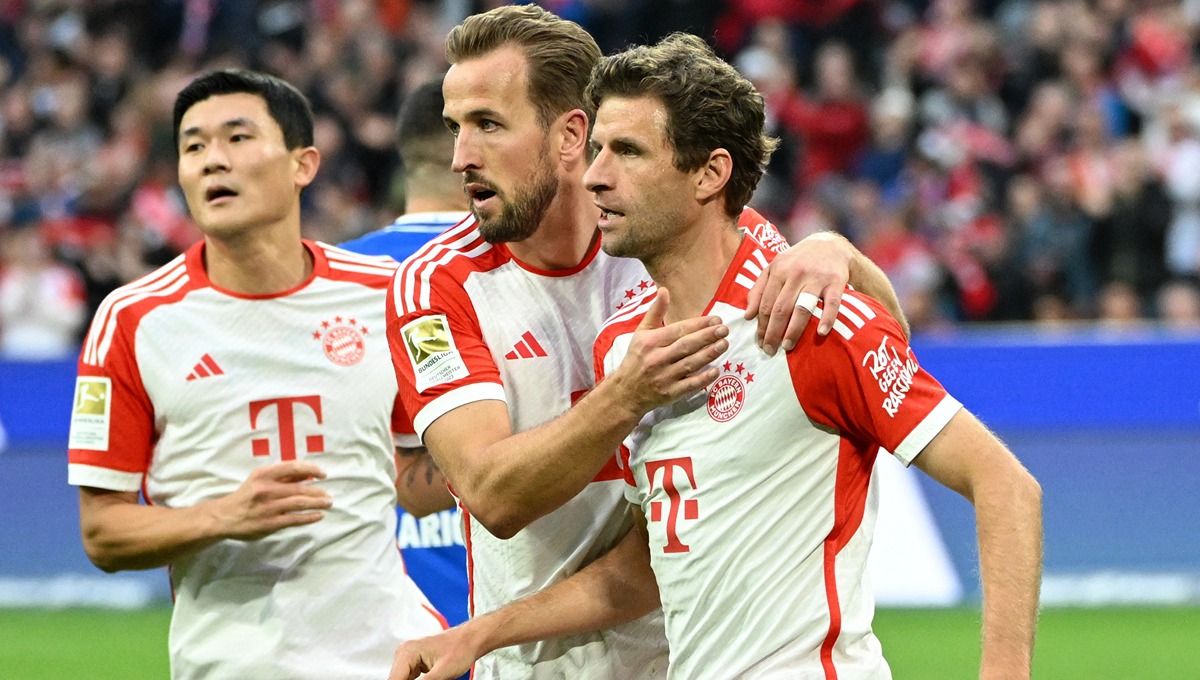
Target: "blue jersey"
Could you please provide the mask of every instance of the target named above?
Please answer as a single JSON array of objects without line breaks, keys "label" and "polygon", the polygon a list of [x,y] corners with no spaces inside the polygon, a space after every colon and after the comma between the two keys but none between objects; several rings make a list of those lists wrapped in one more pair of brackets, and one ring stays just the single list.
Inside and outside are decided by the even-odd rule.
[{"label": "blue jersey", "polygon": [[[458,509],[446,510],[424,518],[415,518],[398,508],[398,541],[409,574],[436,608],[445,616],[450,625],[456,625],[467,620],[468,585],[466,573],[466,558],[462,532],[462,522]],[[364,254],[389,256],[398,261],[402,261],[417,251],[431,239],[469,216],[466,212],[411,213],[400,217],[390,225],[342,244],[345,249]]]}]

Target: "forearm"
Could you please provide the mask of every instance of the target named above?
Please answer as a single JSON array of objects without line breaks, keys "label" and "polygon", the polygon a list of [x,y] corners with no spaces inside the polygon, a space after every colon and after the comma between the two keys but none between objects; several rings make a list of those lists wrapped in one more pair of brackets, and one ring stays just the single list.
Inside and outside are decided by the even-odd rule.
[{"label": "forearm", "polygon": [[398,505],[414,517],[422,517],[455,507],[455,500],[448,488],[446,480],[429,453],[424,447],[397,447],[396,452],[397,475],[395,483]]},{"label": "forearm", "polygon": [[80,515],[84,547],[92,562],[104,571],[148,569],[164,566],[214,543],[222,538],[218,520],[203,506],[175,509],[119,501],[111,502],[101,500],[91,504],[90,510]]},{"label": "forearm", "polygon": [[1031,668],[1042,559],[1042,516],[1040,487],[1022,468],[977,489],[975,501],[980,550],[980,565],[983,588],[983,637],[980,678],[1028,678]]},{"label": "forearm", "polygon": [[484,466],[477,466],[472,475],[465,476],[472,481],[463,489],[452,475],[456,490],[464,500],[464,504],[496,535],[503,538],[511,535],[536,519],[552,511],[578,494],[614,456],[623,439],[633,430],[641,417],[621,401],[618,386],[604,381],[564,414],[538,427],[506,437],[490,445],[477,459],[489,462]]},{"label": "forearm", "polygon": [[644,616],[660,605],[658,588],[651,568],[646,535],[635,527],[609,552],[576,574],[522,600],[469,622],[464,631],[474,642],[480,656],[498,648],[609,628]]}]

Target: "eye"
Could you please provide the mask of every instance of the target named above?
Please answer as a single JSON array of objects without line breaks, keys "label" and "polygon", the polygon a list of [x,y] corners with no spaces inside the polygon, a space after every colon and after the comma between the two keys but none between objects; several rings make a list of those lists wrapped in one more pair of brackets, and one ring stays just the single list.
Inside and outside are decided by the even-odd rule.
[{"label": "eye", "polygon": [[497,129],[500,127],[498,123],[492,120],[488,119],[482,119],[479,124],[480,129],[484,131],[492,131]]},{"label": "eye", "polygon": [[452,136],[457,137],[459,133],[460,127],[457,123],[450,122],[446,121],[446,126]]},{"label": "eye", "polygon": [[199,143],[193,142],[185,145],[184,149],[184,153],[192,153],[200,150],[203,146]]},{"label": "eye", "polygon": [[230,142],[238,142],[247,140],[251,138],[250,135],[243,133],[234,133],[230,138]]}]

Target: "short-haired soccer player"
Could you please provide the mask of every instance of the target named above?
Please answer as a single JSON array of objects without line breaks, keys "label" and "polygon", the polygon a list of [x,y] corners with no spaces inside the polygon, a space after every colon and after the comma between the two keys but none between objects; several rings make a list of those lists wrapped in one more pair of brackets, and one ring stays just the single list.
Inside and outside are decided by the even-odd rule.
[{"label": "short-haired soccer player", "polygon": [[607,322],[594,345],[597,380],[614,373],[639,341],[636,330],[702,313],[718,315],[729,329],[728,350],[708,367],[721,375],[706,389],[655,408],[643,417],[618,451],[626,498],[640,517],[616,548],[575,575],[536,595],[428,640],[410,642],[398,650],[392,678],[449,678],[495,647],[613,626],[663,606],[673,678],[891,678],[879,641],[872,633],[873,601],[864,577],[878,503],[871,475],[876,456],[884,449],[970,499],[976,509],[984,600],[981,678],[1029,678],[1041,558],[1040,487],[1014,456],[917,363],[899,324],[874,298],[846,290],[831,334],[821,337],[811,323],[793,350],[771,356],[756,347],[754,326],[742,318],[750,288],[774,255],[735,228],[739,208],[760,177],[773,143],[763,136],[763,101],[752,86],[696,37],[676,34],[651,47],[638,47],[602,60],[589,89],[599,110],[592,140],[595,157],[584,179],[602,213],[603,248],[610,255],[641,259],[659,287],[636,298]]},{"label": "short-haired soccer player", "polygon": [[384,318],[386,292],[396,264],[301,239],[300,196],[319,170],[309,103],[294,87],[269,75],[233,70],[209,73],[192,81],[177,96],[174,112],[180,186],[205,239],[164,267],[114,292],[100,305],[81,352],[69,444],[69,482],[80,487],[82,541],[89,558],[105,572],[168,566],[175,600],[169,639],[172,678],[382,678],[397,642],[441,630],[444,622],[406,575],[395,543],[393,420],[398,384],[388,365]]},{"label": "short-haired soccer player", "polygon": [[[413,415],[415,429],[452,486],[464,510],[473,616],[485,613],[565,578],[607,551],[631,521],[611,452],[648,410],[716,379],[716,370],[695,371],[724,349],[723,328],[714,317],[700,316],[661,328],[645,328],[637,351],[603,383],[594,383],[590,347],[604,319],[652,287],[651,277],[637,260],[613,258],[600,251],[599,213],[583,183],[592,110],[584,91],[600,50],[584,29],[534,6],[507,6],[467,18],[446,38],[450,67],[443,84],[445,122],[456,136],[453,169],[462,175],[474,217],[436,238],[399,268],[389,303],[388,333],[406,410]],[[666,663],[666,643],[660,614],[617,629],[497,651],[474,666],[475,678],[638,678],[662,676]],[[807,244],[780,256],[779,262],[813,259],[836,268],[852,259],[838,244]],[[803,266],[783,298],[786,318],[800,290],[825,291],[825,285],[806,288]],[[858,288],[891,293],[885,278],[852,282]],[[753,231],[764,221],[738,206],[743,228]],[[840,295],[850,269],[867,272],[869,266],[842,267],[836,291]]]}]

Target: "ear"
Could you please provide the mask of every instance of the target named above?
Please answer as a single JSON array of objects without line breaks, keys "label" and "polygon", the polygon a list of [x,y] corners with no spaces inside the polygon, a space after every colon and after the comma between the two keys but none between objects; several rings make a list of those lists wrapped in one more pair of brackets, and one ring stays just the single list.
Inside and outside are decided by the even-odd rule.
[{"label": "ear", "polygon": [[302,189],[311,184],[315,178],[320,164],[320,153],[316,147],[311,146],[292,150],[294,166],[294,177],[297,187]]},{"label": "ear", "polygon": [[558,123],[560,129],[558,154],[564,163],[569,164],[585,159],[588,146],[588,140],[589,120],[587,114],[580,109],[574,109],[560,116]]},{"label": "ear", "polygon": [[697,202],[702,204],[719,197],[731,177],[733,162],[731,156],[728,151],[722,148],[718,148],[710,152],[708,159],[695,171],[696,195]]}]

